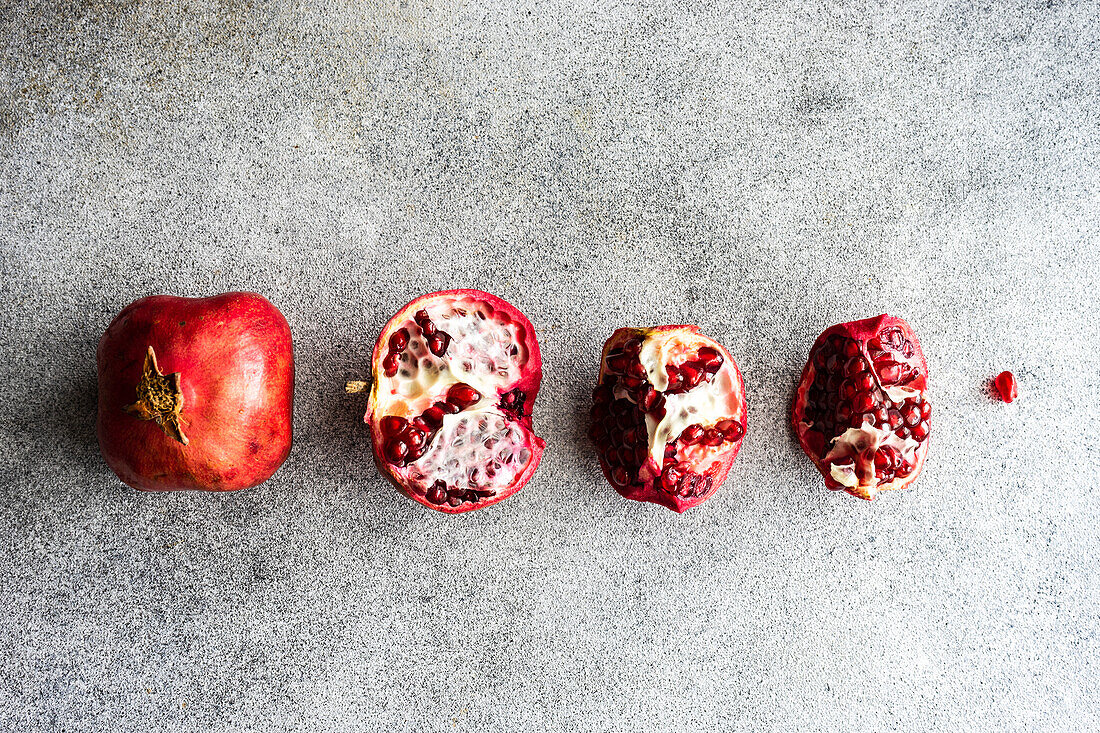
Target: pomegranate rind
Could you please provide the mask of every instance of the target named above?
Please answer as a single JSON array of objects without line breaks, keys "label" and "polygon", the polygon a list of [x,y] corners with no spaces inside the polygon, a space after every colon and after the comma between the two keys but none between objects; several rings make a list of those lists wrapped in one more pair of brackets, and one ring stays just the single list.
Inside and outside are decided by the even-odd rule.
[{"label": "pomegranate rind", "polygon": [[[624,498],[658,504],[678,513],[699,505],[714,495],[724,482],[739,452],[744,439],[744,432],[739,440],[731,442],[710,466],[718,468],[713,477],[711,489],[697,496],[683,497],[672,494],[662,489],[659,484],[663,466],[659,465],[652,455],[648,456],[645,464],[639,469],[640,479],[629,486],[618,485],[612,475],[612,468],[597,448],[601,470],[609,484]],[[617,329],[605,343],[601,355],[597,385],[602,385],[608,376],[607,359],[611,352],[633,338],[639,338],[644,341],[657,337],[667,336],[678,337],[686,342],[705,345],[715,349],[723,358],[723,370],[727,370],[732,383],[729,397],[733,406],[724,417],[738,421],[747,430],[747,405],[742,374],[731,354],[721,344],[701,333],[696,325],[679,324],[644,328],[629,327]]]},{"label": "pomegranate rind", "polygon": [[[825,344],[830,336],[838,335],[858,341],[865,348],[866,342],[891,327],[899,328],[907,339],[912,343],[914,354],[906,360],[918,367],[918,377],[906,385],[920,393],[923,400],[928,401],[927,388],[928,367],[918,339],[909,323],[903,319],[885,314],[879,316],[834,325],[822,332],[812,346],[797,389],[792,407],[791,422],[801,447],[825,479],[827,488],[831,490],[842,490],[858,498],[870,501],[882,492],[903,489],[915,482],[923,469],[929,447],[930,437],[924,441],[915,453],[914,469],[907,476],[883,483],[867,483],[861,480],[855,487],[839,486],[832,475],[832,465],[818,456],[807,438],[812,426],[805,421],[805,412],[808,401],[808,393],[813,384],[817,372],[814,363],[814,356]],[[930,416],[927,421],[931,425]]]},{"label": "pomegranate rind", "polygon": [[[545,447],[545,441],[534,433],[532,422],[532,408],[541,385],[542,361],[534,327],[524,314],[508,302],[490,293],[474,289],[454,289],[426,294],[411,301],[400,309],[386,324],[381,331],[372,353],[372,383],[364,420],[370,427],[373,457],[380,473],[399,491],[411,499],[435,511],[450,514],[459,514],[491,506],[513,495],[525,486],[535,473]],[[515,425],[522,434],[522,447],[530,451],[530,458],[505,489],[494,496],[483,498],[476,502],[464,502],[458,506],[433,503],[426,498],[425,487],[413,478],[415,463],[395,467],[382,454],[384,444],[380,421],[386,414],[387,401],[383,392],[392,382],[385,375],[383,364],[392,335],[411,320],[418,311],[430,308],[437,303],[468,300],[486,304],[494,311],[506,314],[511,323],[517,325],[522,332],[521,344],[526,355],[523,367],[514,378],[499,383],[496,394],[490,397],[494,404],[502,394],[519,389],[526,395],[523,414],[507,414],[508,422]]]}]

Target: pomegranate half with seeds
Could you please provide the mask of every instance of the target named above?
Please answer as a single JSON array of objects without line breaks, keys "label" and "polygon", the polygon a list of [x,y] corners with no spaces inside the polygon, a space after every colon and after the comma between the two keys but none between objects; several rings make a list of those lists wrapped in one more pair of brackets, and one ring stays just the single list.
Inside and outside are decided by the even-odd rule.
[{"label": "pomegranate half with seeds", "polygon": [[931,428],[931,405],[927,393],[927,365],[916,336],[906,321],[885,314],[872,318],[836,325],[823,332],[813,345],[796,394],[791,421],[803,449],[824,476],[827,487],[870,500],[883,491],[905,488],[918,477],[927,455]]},{"label": "pomegranate half with seeds", "polygon": [[545,443],[532,432],[532,409],[542,378],[540,351],[532,324],[520,311],[502,299],[482,291],[465,289],[436,292],[420,297],[402,308],[384,327],[373,352],[371,390],[365,420],[370,427],[374,458],[381,472],[404,494],[430,508],[447,513],[460,513],[485,507],[507,498],[522,488],[536,471]]},{"label": "pomegranate half with seeds", "polygon": [[590,437],[598,452],[603,473],[616,491],[626,498],[657,503],[680,513],[712,497],[724,480],[740,448],[746,429],[746,406],[742,376],[733,358],[720,344],[700,333],[696,326],[682,325],[647,328],[619,328],[605,344],[591,411]]}]

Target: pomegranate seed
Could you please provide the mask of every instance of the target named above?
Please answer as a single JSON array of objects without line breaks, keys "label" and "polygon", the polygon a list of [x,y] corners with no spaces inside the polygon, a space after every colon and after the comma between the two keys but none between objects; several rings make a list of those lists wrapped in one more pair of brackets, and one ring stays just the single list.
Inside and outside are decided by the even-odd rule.
[{"label": "pomegranate seed", "polygon": [[[464,383],[460,383],[452,386],[449,390],[447,396],[447,400],[461,409],[465,409],[471,406],[481,399],[481,394],[475,389]],[[609,399],[610,394],[606,395]]]},{"label": "pomegranate seed", "polygon": [[380,427],[383,435],[388,437],[400,433],[408,424],[404,418],[397,416],[390,415],[382,418],[380,422]]},{"label": "pomegranate seed", "polygon": [[856,357],[859,353],[859,344],[855,341],[851,339],[846,339],[843,343],[843,355],[849,358]]},{"label": "pomegranate seed", "polygon": [[995,380],[995,384],[1002,400],[1007,403],[1013,402],[1018,396],[1017,382],[1012,372],[1008,371],[1004,371],[997,376]]},{"label": "pomegranate seed", "polygon": [[881,469],[886,469],[894,467],[899,457],[897,450],[891,446],[881,446],[875,454],[874,461],[876,468]]},{"label": "pomegranate seed", "polygon": [[703,428],[697,425],[691,425],[683,430],[680,436],[680,440],[686,445],[697,443],[704,433]]},{"label": "pomegranate seed", "polygon": [[398,370],[398,353],[392,352],[385,357],[382,362],[384,373],[387,377],[391,377],[395,376]]},{"label": "pomegranate seed", "polygon": [[409,334],[406,328],[401,328],[392,334],[389,341],[389,344],[392,350],[399,351],[405,349],[409,341]]},{"label": "pomegranate seed", "polygon": [[626,371],[629,364],[629,358],[623,354],[618,354],[618,355],[607,358],[607,365],[608,371],[618,374],[621,374]]},{"label": "pomegranate seed", "polygon": [[626,486],[629,480],[629,476],[626,470],[622,466],[618,466],[611,471],[611,476],[612,482],[619,486]]},{"label": "pomegranate seed", "polygon": [[404,442],[409,446],[410,451],[418,449],[424,445],[426,436],[423,432],[413,429],[415,430],[408,431],[403,437]]},{"label": "pomegranate seed", "polygon": [[434,428],[438,428],[442,423],[444,412],[435,406],[433,406],[426,409],[421,416],[427,424]]},{"label": "pomegranate seed", "polygon": [[456,405],[447,401],[436,401],[434,406],[446,414],[457,414],[461,409]]},{"label": "pomegranate seed", "polygon": [[841,384],[840,392],[841,398],[846,400],[850,400],[854,398],[857,392],[856,386],[850,381],[847,380]]},{"label": "pomegranate seed", "polygon": [[690,388],[698,385],[702,375],[699,370],[686,364],[681,366],[680,373],[683,379]]},{"label": "pomegranate seed", "polygon": [[667,491],[674,491],[678,484],[683,478],[683,473],[677,466],[672,466],[664,470],[662,478],[662,482]]},{"label": "pomegranate seed", "polygon": [[641,389],[640,397],[637,402],[644,412],[650,411],[657,398],[658,394],[652,386],[647,383]]},{"label": "pomegranate seed", "polygon": [[903,373],[903,366],[896,362],[890,361],[888,362],[883,362],[877,365],[877,369],[881,382],[888,384],[895,384],[899,382]]},{"label": "pomegranate seed", "polygon": [[927,439],[929,432],[929,426],[927,422],[922,422],[917,425],[912,427],[911,430],[912,436],[917,440],[922,442]]},{"label": "pomegranate seed", "polygon": [[874,407],[874,400],[870,394],[866,392],[863,392],[856,395],[852,402],[852,410],[858,412],[866,412],[872,410]]},{"label": "pomegranate seed", "polygon": [[900,412],[895,409],[890,409],[888,412],[888,424],[891,429],[895,429],[902,424],[902,417]]},{"label": "pomegranate seed", "polygon": [[708,346],[701,347],[697,354],[697,359],[701,362],[709,369],[712,365],[716,368],[720,366],[723,362],[723,358],[716,349]]},{"label": "pomegranate seed", "polygon": [[848,362],[845,367],[844,375],[851,377],[866,371],[867,367],[866,361],[862,356],[857,356]]},{"label": "pomegranate seed", "polygon": [[442,504],[446,502],[448,498],[447,488],[445,482],[441,481],[436,481],[426,494],[426,498],[434,504]]},{"label": "pomegranate seed", "polygon": [[628,367],[626,371],[629,376],[630,376],[645,380],[648,376],[647,371],[640,361],[633,361]]},{"label": "pomegranate seed", "polygon": [[704,441],[708,446],[716,446],[721,444],[725,440],[722,431],[715,429],[710,429],[705,432]]},{"label": "pomegranate seed", "polygon": [[902,415],[906,423],[909,427],[913,427],[921,421],[920,409],[912,405],[907,405],[902,410]]},{"label": "pomegranate seed", "polygon": [[446,334],[440,333],[435,333],[427,337],[426,341],[429,349],[433,354],[440,357],[444,355],[449,338]]},{"label": "pomegranate seed", "polygon": [[633,377],[623,377],[622,382],[623,386],[630,390],[636,389],[641,386],[642,382],[641,380]]},{"label": "pomegranate seed", "polygon": [[392,463],[397,464],[402,463],[408,454],[408,447],[405,443],[398,439],[393,439],[386,443],[384,452],[387,460]]},{"label": "pomegranate seed", "polygon": [[642,344],[641,338],[633,337],[623,344],[623,352],[631,356],[636,356],[641,352]]}]

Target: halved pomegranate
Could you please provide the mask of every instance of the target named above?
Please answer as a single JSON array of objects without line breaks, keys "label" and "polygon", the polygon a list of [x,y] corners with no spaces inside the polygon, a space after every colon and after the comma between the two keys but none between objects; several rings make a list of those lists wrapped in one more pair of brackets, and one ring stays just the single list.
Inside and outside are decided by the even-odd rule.
[{"label": "halved pomegranate", "polygon": [[605,344],[591,414],[590,437],[596,447],[603,472],[616,491],[626,498],[657,503],[680,513],[710,498],[723,482],[741,446],[746,427],[746,409],[743,380],[735,361],[721,345],[700,333],[695,326],[683,325],[648,328],[619,328]]},{"label": "halved pomegranate", "polygon": [[546,443],[532,432],[531,412],[542,378],[540,353],[533,326],[521,312],[502,299],[482,291],[465,289],[430,293],[407,304],[384,326],[374,350],[372,362],[373,381],[365,421],[370,426],[374,458],[380,470],[401,492],[430,508],[450,514],[483,508],[507,498],[523,487],[535,472]]},{"label": "halved pomegranate", "polygon": [[827,487],[869,500],[883,491],[905,488],[918,477],[927,455],[931,428],[931,405],[927,393],[927,365],[916,336],[906,321],[885,314],[872,318],[832,326],[819,336],[812,348],[798,388],[792,412],[792,424],[803,449],[824,476]]}]

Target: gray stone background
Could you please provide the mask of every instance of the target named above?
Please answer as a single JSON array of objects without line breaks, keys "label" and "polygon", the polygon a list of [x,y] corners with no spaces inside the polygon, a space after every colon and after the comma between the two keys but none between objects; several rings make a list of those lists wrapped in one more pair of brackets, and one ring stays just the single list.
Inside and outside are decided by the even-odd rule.
[{"label": "gray stone background", "polygon": [[[1100,720],[1098,576],[1100,180],[1100,10],[1093,1],[962,2],[532,3],[504,9],[475,2],[0,2],[0,452],[0,722],[5,730],[152,731],[376,730],[380,731],[1081,730]],[[119,308],[145,294],[207,295],[236,288],[263,292],[289,317],[297,347],[296,448],[267,484],[233,495],[141,494],[120,485],[100,458],[94,436],[96,340]],[[343,381],[364,376],[377,329],[411,297],[460,285],[488,289],[520,306],[537,325],[547,375],[535,422],[549,446],[537,475],[522,493],[491,509],[457,518],[432,513],[392,491],[370,463],[361,396],[344,396]],[[684,515],[623,500],[604,483],[583,433],[599,348],[614,326],[693,322],[728,346],[745,373],[751,408],[746,446],[719,495]],[[827,492],[786,425],[790,398],[813,337],[830,324],[886,311],[911,320],[929,357],[936,410],[931,460],[916,487],[869,504]],[[1020,376],[1022,398],[1010,407],[990,399],[986,380],[1006,367]]]}]

